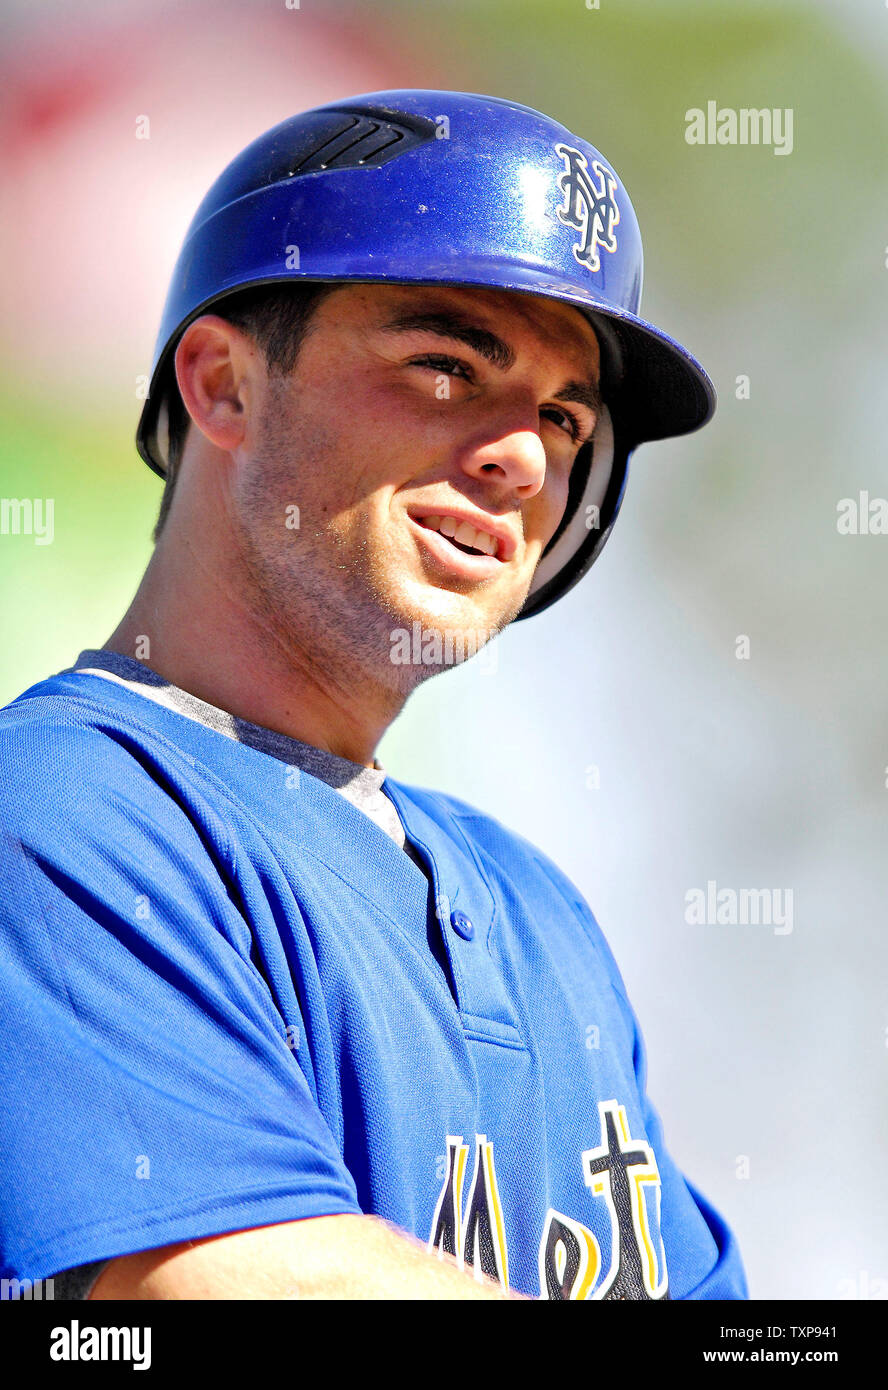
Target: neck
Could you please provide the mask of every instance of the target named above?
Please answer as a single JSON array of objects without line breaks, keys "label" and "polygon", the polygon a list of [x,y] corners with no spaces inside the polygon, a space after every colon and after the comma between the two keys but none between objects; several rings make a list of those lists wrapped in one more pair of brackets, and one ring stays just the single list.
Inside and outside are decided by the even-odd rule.
[{"label": "neck", "polygon": [[[237,717],[366,766],[372,766],[377,743],[405,703],[406,693],[384,685],[322,625],[319,615],[307,614],[283,628],[275,614],[266,610],[239,573],[236,580],[223,558],[202,545],[199,551],[184,537],[163,532],[130,608],[103,647],[136,658],[172,684]],[[319,650],[317,637],[323,630],[324,648]]]}]

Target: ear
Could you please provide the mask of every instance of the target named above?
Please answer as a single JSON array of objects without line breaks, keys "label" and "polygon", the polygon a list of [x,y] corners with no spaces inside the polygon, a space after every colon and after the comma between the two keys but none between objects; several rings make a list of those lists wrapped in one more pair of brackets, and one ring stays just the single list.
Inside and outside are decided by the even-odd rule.
[{"label": "ear", "polygon": [[240,445],[244,437],[247,413],[255,396],[253,388],[256,375],[261,369],[260,356],[252,340],[238,328],[216,315],[208,314],[196,319],[185,331],[175,352],[175,371],[182,399],[194,423],[207,439],[219,449],[230,452]]}]

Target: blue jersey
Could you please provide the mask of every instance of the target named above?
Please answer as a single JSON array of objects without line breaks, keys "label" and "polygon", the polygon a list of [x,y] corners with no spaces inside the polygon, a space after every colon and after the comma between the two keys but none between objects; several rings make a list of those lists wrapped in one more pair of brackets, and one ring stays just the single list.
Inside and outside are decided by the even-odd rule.
[{"label": "blue jersey", "polygon": [[450,796],[385,780],[416,859],[326,783],[102,677],[76,672],[41,682],[0,713],[0,992],[4,1038],[0,1054],[0,1264],[4,1276],[36,1280],[90,1261],[246,1228],[336,1213],[376,1214],[501,1284],[538,1298],[746,1298],[737,1243],[719,1216],[676,1168],[645,1092],[644,1045],[621,978],[594,916],[576,888],[543,853],[491,817]]}]

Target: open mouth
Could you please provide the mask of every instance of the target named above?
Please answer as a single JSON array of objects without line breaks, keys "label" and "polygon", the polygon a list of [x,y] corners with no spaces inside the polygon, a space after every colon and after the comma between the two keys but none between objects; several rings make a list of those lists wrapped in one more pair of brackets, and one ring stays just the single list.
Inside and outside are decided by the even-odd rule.
[{"label": "open mouth", "polygon": [[504,568],[505,560],[498,552],[510,543],[478,529],[470,523],[451,517],[434,515],[418,516],[408,514],[408,518],[427,558],[438,571],[464,581],[487,582],[497,577]]},{"label": "open mouth", "polygon": [[478,556],[487,555],[488,551],[483,551],[472,546],[468,545],[456,540],[455,537],[449,536],[442,532],[440,532],[443,538],[447,540],[452,546],[466,554]]},{"label": "open mouth", "polygon": [[414,520],[425,529],[437,533],[445,543],[466,555],[485,558],[498,558],[500,545],[496,537],[486,531],[477,528],[468,522],[457,520],[454,516],[442,515],[429,515],[424,517],[415,517]]}]

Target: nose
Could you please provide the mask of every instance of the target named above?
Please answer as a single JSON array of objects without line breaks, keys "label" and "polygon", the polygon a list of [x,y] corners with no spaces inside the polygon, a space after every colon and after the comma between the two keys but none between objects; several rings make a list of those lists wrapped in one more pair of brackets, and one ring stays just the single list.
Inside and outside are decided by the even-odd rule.
[{"label": "nose", "polygon": [[540,435],[538,406],[535,401],[531,405],[515,403],[512,408],[500,410],[495,419],[487,418],[483,437],[467,445],[462,460],[462,468],[471,477],[489,481],[496,477],[500,482],[502,490],[513,493],[524,501],[533,497],[543,488],[546,472],[546,452]]}]

